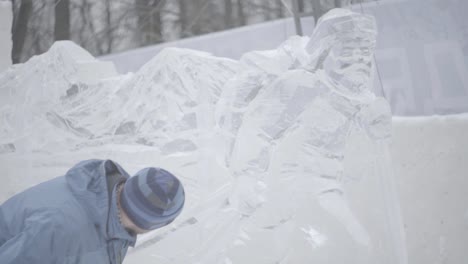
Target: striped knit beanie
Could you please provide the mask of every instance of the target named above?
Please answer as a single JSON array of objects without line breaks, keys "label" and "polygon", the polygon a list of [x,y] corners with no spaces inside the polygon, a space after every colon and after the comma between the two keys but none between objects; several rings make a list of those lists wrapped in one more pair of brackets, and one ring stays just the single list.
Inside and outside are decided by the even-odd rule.
[{"label": "striped knit beanie", "polygon": [[181,183],[174,175],[167,171],[159,168],[145,168],[127,180],[121,194],[121,206],[131,220],[139,227],[145,230],[151,230],[159,228],[168,224],[174,220],[180,213],[184,205],[185,195],[183,187]]}]

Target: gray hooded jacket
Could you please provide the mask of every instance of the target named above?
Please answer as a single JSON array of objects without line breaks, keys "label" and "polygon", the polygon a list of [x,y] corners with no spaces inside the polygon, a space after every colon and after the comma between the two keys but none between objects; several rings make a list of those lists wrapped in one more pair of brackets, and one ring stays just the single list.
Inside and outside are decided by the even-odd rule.
[{"label": "gray hooded jacket", "polygon": [[69,170],[65,175],[40,184],[14,196],[0,206],[0,263],[4,264],[37,263],[68,263],[81,264],[98,263],[122,263],[129,246],[134,246],[136,241],[136,235],[128,233],[120,224],[115,196],[117,185],[126,180],[129,176],[119,165],[109,160],[87,160],[79,163]]}]

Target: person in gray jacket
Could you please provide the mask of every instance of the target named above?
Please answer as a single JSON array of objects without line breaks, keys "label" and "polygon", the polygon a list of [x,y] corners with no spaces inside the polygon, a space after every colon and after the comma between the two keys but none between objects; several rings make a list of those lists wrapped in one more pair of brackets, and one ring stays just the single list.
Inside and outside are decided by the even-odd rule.
[{"label": "person in gray jacket", "polygon": [[69,170],[65,175],[40,184],[14,196],[0,206],[0,264],[42,263],[77,264],[122,263],[129,246],[135,246],[137,235],[168,225],[181,213],[185,200],[185,193],[181,182],[168,171],[158,168],[145,168],[131,177],[116,163],[110,160],[87,160],[79,163]]}]

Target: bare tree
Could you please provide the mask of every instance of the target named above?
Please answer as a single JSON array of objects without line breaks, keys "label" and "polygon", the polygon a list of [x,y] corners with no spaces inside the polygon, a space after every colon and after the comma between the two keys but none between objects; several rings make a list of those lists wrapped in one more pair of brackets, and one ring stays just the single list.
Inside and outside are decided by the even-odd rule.
[{"label": "bare tree", "polygon": [[107,43],[106,52],[107,53],[111,53],[114,39],[113,34],[113,30],[112,19],[111,14],[112,16],[111,7],[111,0],[105,0],[105,26],[106,24],[105,31],[105,39]]},{"label": "bare tree", "polygon": [[299,0],[297,1],[298,7],[298,11],[301,13],[303,13],[305,10],[304,0]]},{"label": "bare tree", "polygon": [[277,0],[276,3],[277,13],[277,17],[280,18],[284,17],[284,5],[282,1],[281,0]]},{"label": "bare tree", "polygon": [[[11,54],[13,62],[17,63],[28,59],[32,56],[46,51],[55,40],[70,39],[87,50],[95,56],[137,47],[155,44],[163,41],[167,38],[171,40],[198,35],[283,17],[291,15],[289,11],[291,7],[283,4],[290,5],[292,0],[277,0],[273,1],[257,0],[106,0],[99,1],[92,0],[13,0],[14,22],[12,28],[13,49]],[[293,0],[298,2],[298,11],[305,15],[311,14],[317,19],[331,8],[351,4],[378,0]]]},{"label": "bare tree", "polygon": [[138,25],[138,30],[141,34],[140,43],[142,45],[147,45],[157,43],[163,41],[162,35],[162,31],[161,10],[164,0],[136,0],[136,5]]},{"label": "bare tree", "polygon": [[243,0],[237,0],[237,15],[239,23],[238,25],[241,26],[246,25],[246,16],[244,10]]},{"label": "bare tree", "polygon": [[224,3],[225,8],[224,11],[224,16],[225,28],[230,28],[234,26],[233,21],[233,5],[232,0],[225,0]]},{"label": "bare tree", "polygon": [[69,0],[58,0],[55,5],[55,18],[54,37],[55,41],[60,40],[66,40],[70,39],[70,17]]},{"label": "bare tree", "polygon": [[[21,62],[21,56],[27,34],[27,28],[30,15],[32,8],[32,0],[21,0],[18,14],[14,18],[12,29],[12,40],[13,44],[12,53],[12,60],[14,64]],[[13,2],[13,6],[16,4]]]},{"label": "bare tree", "polygon": [[179,20],[181,35],[181,37],[184,37],[183,33],[186,32],[187,26],[188,26],[187,17],[187,7],[186,0],[178,0],[179,8]]},{"label": "bare tree", "polygon": [[321,5],[320,0],[312,0],[312,7],[313,15],[315,22],[316,25],[319,18],[320,18],[323,13]]}]

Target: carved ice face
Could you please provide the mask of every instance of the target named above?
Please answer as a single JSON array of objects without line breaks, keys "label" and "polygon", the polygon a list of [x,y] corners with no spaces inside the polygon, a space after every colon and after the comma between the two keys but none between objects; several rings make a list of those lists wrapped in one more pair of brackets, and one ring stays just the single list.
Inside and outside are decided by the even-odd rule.
[{"label": "carved ice face", "polygon": [[363,40],[350,38],[349,41],[342,42],[341,46],[337,45],[332,48],[333,51],[336,55],[336,61],[339,66],[339,69],[345,72],[349,72],[350,75],[355,74],[364,74],[369,75],[371,68],[371,56],[370,49],[365,45],[361,45]]},{"label": "carved ice face", "polygon": [[362,36],[356,35],[348,36],[341,36],[343,41],[340,41],[331,47],[329,55],[324,63],[326,71],[329,69],[329,73],[332,78],[347,88],[351,93],[362,92],[371,78],[372,70],[372,52],[373,44]]}]

